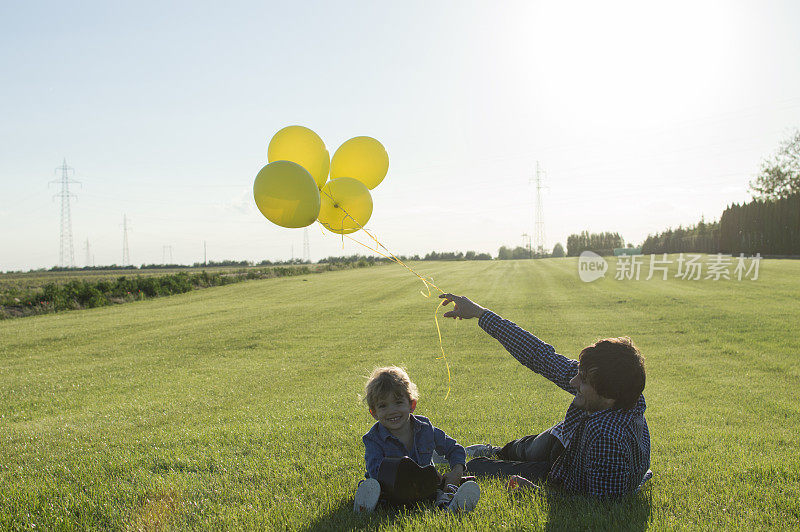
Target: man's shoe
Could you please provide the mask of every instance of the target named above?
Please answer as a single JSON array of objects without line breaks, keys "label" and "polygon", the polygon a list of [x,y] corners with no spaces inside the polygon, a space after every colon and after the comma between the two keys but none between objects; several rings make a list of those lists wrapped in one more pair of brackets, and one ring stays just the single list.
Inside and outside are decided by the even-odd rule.
[{"label": "man's shoe", "polygon": [[498,454],[502,449],[501,447],[494,446],[490,444],[474,444],[476,445],[471,445],[465,448],[466,452],[470,457],[475,458],[481,457],[490,458],[496,458]]},{"label": "man's shoe", "polygon": [[379,482],[374,479],[370,478],[362,481],[358,486],[354,502],[354,512],[359,513],[364,512],[368,513],[374,510],[380,497],[381,489]]},{"label": "man's shoe", "polygon": [[480,489],[478,484],[474,481],[468,481],[461,484],[447,507],[450,512],[469,512],[475,508],[480,498]]},{"label": "man's shoe", "polygon": [[517,475],[512,475],[509,479],[507,483],[506,488],[509,492],[514,491],[521,489],[527,489],[534,488],[535,484],[529,480],[521,476]]},{"label": "man's shoe", "polygon": [[534,483],[523,477],[516,475],[512,475],[509,479],[506,486],[507,493],[512,497],[530,496],[537,493],[544,496],[546,493],[543,487]]}]

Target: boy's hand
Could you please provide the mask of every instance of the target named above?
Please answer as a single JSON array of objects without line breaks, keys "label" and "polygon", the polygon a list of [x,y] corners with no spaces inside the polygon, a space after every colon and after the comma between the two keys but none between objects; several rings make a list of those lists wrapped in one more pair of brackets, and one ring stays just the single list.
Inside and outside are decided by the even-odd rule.
[{"label": "boy's hand", "polygon": [[459,486],[461,482],[461,478],[463,477],[465,470],[464,465],[458,464],[449,472],[443,475],[445,485],[449,484],[453,484]]},{"label": "boy's hand", "polygon": [[488,310],[473,302],[467,298],[462,296],[458,296],[448,293],[442,294],[439,297],[445,300],[442,306],[447,306],[450,302],[454,302],[454,309],[443,314],[444,317],[448,317],[462,319],[479,318]]}]

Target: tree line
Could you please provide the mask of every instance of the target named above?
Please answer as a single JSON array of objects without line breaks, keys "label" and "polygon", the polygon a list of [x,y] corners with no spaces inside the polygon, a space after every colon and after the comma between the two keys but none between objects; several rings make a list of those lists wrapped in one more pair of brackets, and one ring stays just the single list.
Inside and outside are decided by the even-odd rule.
[{"label": "tree line", "polygon": [[580,233],[570,235],[567,239],[567,256],[578,256],[584,251],[592,251],[601,255],[612,255],[615,248],[623,247],[624,242],[621,236],[617,232],[589,233],[587,230]]},{"label": "tree line", "polygon": [[670,228],[663,232],[648,236],[642,245],[642,254],[672,253],[704,253],[711,254],[719,252],[719,222],[706,223],[701,217],[700,223],[684,228],[680,226],[674,230]]},{"label": "tree line", "polygon": [[[406,255],[397,255],[396,257],[403,262],[414,261],[452,261],[475,260],[491,260],[492,256],[488,253],[483,252],[469,251],[464,252],[458,251],[440,252],[432,251],[422,256],[417,254],[408,256]],[[350,255],[352,256],[332,257],[325,258],[318,261],[321,263],[332,261],[345,262],[352,262],[360,260],[365,260],[375,262],[388,262],[393,260],[389,257],[374,256]]]},{"label": "tree line", "polygon": [[800,193],[796,193],[774,201],[758,199],[742,204],[732,204],[723,211],[719,221],[706,224],[702,221],[696,225],[686,228],[671,229],[655,235],[649,235],[642,246],[642,253],[677,253],[684,252],[737,254],[754,255],[759,252],[763,255],[800,255]]},{"label": "tree line", "polygon": [[684,252],[737,254],[754,255],[800,255],[800,130],[796,130],[782,141],[775,153],[762,160],[760,171],[749,186],[754,200],[742,204],[734,203],[726,208],[717,222],[705,223],[703,219],[697,224],[687,228],[669,229],[663,232],[648,236],[642,246],[642,253],[677,253]]},{"label": "tree line", "polygon": [[800,254],[800,193],[793,194],[773,201],[758,199],[743,205],[734,204],[728,207],[723,213],[719,223],[719,252],[736,254],[743,253],[752,255],[759,252],[763,255],[791,255]]}]

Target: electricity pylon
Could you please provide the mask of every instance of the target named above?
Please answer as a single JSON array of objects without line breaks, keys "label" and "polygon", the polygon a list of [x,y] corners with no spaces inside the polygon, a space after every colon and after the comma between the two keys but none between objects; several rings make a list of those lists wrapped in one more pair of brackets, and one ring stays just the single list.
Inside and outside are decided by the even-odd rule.
[{"label": "electricity pylon", "polygon": [[546,187],[542,183],[542,176],[543,172],[540,167],[539,161],[537,161],[535,178],[531,178],[531,182],[535,182],[536,186],[536,200],[535,223],[533,244],[535,252],[540,257],[545,255],[545,233],[543,211],[543,206],[542,189]]},{"label": "electricity pylon", "polygon": [[128,231],[129,229],[126,215],[123,215],[123,249],[122,266],[124,267],[130,265],[129,249],[128,244]]},{"label": "electricity pylon", "polygon": [[81,184],[80,182],[70,179],[69,174],[71,171],[74,177],[74,168],[67,166],[65,158],[64,159],[62,165],[56,168],[55,172],[61,171],[61,179],[52,181],[48,184],[57,183],[61,183],[61,191],[53,197],[61,197],[61,217],[60,240],[59,265],[63,267],[74,267],[74,255],[73,238],[71,224],[71,220],[70,197],[78,197],[69,192],[69,183]]}]

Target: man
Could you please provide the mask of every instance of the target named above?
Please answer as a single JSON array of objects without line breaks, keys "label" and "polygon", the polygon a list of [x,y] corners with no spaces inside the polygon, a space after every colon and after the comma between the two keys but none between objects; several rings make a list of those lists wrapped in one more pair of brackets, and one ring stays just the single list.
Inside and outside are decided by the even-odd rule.
[{"label": "man", "polygon": [[642,394],[645,384],[644,359],[628,337],[605,339],[585,348],[579,355],[579,360],[571,360],[555,352],[554,348],[511,322],[461,296],[442,294],[444,305],[454,302],[454,310],[444,313],[445,317],[463,319],[478,318],[479,326],[496,339],[521,363],[575,396],[562,421],[541,434],[528,436],[509,442],[505,446],[477,445],[467,447],[467,452],[476,457],[467,464],[467,471],[478,476],[512,477],[511,485],[531,485],[530,481],[545,480],[568,491],[597,496],[617,496],[635,491],[650,475],[650,436],[644,413],[646,406]]}]

